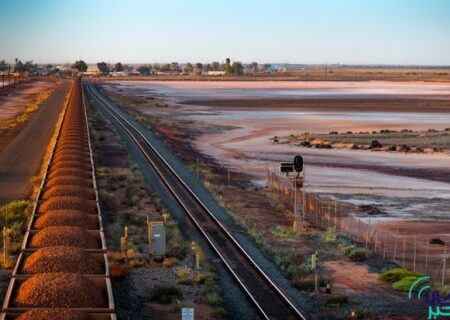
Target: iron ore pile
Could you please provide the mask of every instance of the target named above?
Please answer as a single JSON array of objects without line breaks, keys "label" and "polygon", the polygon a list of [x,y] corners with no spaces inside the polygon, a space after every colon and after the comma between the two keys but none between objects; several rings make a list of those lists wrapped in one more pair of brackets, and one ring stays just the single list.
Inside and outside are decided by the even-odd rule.
[{"label": "iron ore pile", "polygon": [[81,78],[77,77],[74,82],[55,144],[34,208],[22,248],[9,285],[2,311],[1,319],[37,320],[42,319],[71,320],[116,320],[106,255],[106,249],[98,201],[85,108],[83,101]]}]

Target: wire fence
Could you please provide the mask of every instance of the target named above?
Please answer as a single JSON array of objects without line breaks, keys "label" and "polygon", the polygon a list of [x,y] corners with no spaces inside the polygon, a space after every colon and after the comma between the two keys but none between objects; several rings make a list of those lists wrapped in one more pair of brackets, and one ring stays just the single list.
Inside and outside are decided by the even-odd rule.
[{"label": "wire fence", "polygon": [[24,75],[1,73],[0,76],[0,90],[6,90],[7,88],[16,86],[22,83],[28,79],[28,77]]},{"label": "wire fence", "polygon": [[[400,224],[393,227],[392,223],[384,223],[379,219],[368,217],[356,217],[356,213],[361,211],[358,206],[337,201],[327,196],[308,191],[303,188],[294,188],[293,178],[284,178],[274,171],[267,168],[267,185],[271,190],[279,193],[284,200],[292,204],[296,220],[302,221],[324,230],[333,230],[356,242],[387,260],[413,271],[430,276],[433,282],[444,284],[449,283],[450,275],[447,247],[445,244],[450,240],[450,234],[440,234],[430,238],[418,237],[416,233],[407,232]],[[441,244],[438,239],[442,240]]]}]

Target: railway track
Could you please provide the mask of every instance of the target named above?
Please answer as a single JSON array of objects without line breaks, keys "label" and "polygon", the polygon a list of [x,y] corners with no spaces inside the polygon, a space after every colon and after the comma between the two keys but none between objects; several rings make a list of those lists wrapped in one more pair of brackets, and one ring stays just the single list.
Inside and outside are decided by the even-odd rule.
[{"label": "railway track", "polygon": [[81,83],[81,78],[76,78],[73,84],[70,95],[44,177],[34,204],[32,213],[17,262],[6,294],[0,319],[5,320],[36,320],[47,319],[70,320],[82,319],[97,320],[116,320],[109,274],[108,264],[97,192],[87,120]]},{"label": "railway track", "polygon": [[134,142],[164,184],[192,221],[200,233],[219,257],[252,304],[261,318],[266,319],[307,319],[305,312],[298,308],[276,283],[271,280],[234,238],[227,229],[214,215],[170,165],[163,156],[144,136],[137,128],[117,111],[112,103],[100,94],[92,83],[86,83],[86,91],[125,131]]}]

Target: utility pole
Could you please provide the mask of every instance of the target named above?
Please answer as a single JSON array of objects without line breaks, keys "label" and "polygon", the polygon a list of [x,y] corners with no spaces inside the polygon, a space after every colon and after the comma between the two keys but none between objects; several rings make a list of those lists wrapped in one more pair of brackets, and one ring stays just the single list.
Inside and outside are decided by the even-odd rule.
[{"label": "utility pole", "polygon": [[294,218],[296,221],[297,217],[297,177],[295,174],[294,179]]}]

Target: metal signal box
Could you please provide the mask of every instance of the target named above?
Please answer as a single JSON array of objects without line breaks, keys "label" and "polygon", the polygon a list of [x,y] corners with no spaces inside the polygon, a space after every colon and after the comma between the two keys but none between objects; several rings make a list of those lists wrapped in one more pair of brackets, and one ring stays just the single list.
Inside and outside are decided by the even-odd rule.
[{"label": "metal signal box", "polygon": [[156,221],[152,222],[148,222],[149,244],[149,253],[154,257],[164,257],[166,253],[166,232],[164,222],[160,221]]}]

